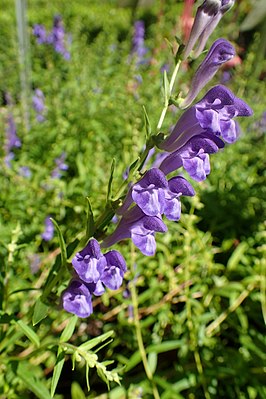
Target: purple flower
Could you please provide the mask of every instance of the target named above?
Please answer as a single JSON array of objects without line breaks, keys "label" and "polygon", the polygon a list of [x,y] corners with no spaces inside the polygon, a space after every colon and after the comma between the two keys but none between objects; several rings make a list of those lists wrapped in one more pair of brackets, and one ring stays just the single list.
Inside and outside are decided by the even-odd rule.
[{"label": "purple flower", "polygon": [[239,135],[239,127],[233,119],[234,117],[243,116],[250,116],[253,112],[249,106],[242,100],[237,97],[227,88],[221,85],[217,85],[209,90],[205,96],[200,101],[183,113],[183,114],[168,137],[161,143],[159,147],[164,150],[169,152],[176,151],[189,141],[190,138],[197,135],[206,133],[215,135],[221,137],[226,143],[232,143],[236,141]]},{"label": "purple flower", "polygon": [[49,216],[45,218],[45,230],[42,234],[41,237],[42,235],[43,240],[48,241],[49,241],[53,238],[54,234],[54,226]]},{"label": "purple flower", "polygon": [[140,250],[143,254],[149,256],[154,255],[156,248],[156,244],[154,236],[156,232],[166,232],[167,228],[163,222],[160,216],[147,216],[137,205],[124,213],[117,227],[113,233],[102,242],[102,247],[107,247],[111,246],[120,241],[127,238],[131,238],[133,242]]},{"label": "purple flower", "polygon": [[210,172],[209,154],[216,153],[219,149],[224,147],[224,142],[217,137],[211,134],[205,133],[193,137],[182,147],[172,153],[165,158],[161,164],[160,169],[166,174],[170,173],[174,171],[183,166],[185,170],[189,173],[190,177],[197,181],[201,181],[206,179],[206,177]]},{"label": "purple flower", "polygon": [[185,108],[190,105],[204,86],[211,80],[218,70],[220,66],[231,59],[235,56],[235,49],[227,40],[223,39],[219,39],[214,42],[205,58],[197,70],[192,80],[190,87],[189,93],[181,104],[181,108]]},{"label": "purple flower", "polygon": [[111,250],[104,255],[106,262],[106,266],[101,276],[101,280],[104,285],[108,288],[114,290],[118,289],[122,284],[125,272],[127,270],[125,261],[123,257],[118,251],[112,250]]},{"label": "purple flower", "polygon": [[219,11],[214,17],[207,25],[205,29],[203,30],[198,39],[198,42],[197,47],[194,52],[194,57],[196,58],[201,54],[204,49],[208,39],[214,30],[225,13],[231,9],[231,8],[234,4],[235,0],[221,0],[221,6]]},{"label": "purple flower", "polygon": [[52,44],[56,52],[61,54],[67,60],[71,59],[70,58],[70,53],[66,50],[65,43],[65,31],[63,25],[62,18],[60,15],[56,15],[54,18],[53,28],[51,33],[48,35],[47,40],[48,43]]},{"label": "purple flower", "polygon": [[44,26],[39,24],[35,24],[33,27],[33,35],[37,37],[37,43],[42,44],[46,43],[47,41],[47,37],[46,30]]},{"label": "purple flower", "polygon": [[72,264],[75,270],[78,275],[84,282],[89,283],[96,283],[99,281],[104,270],[107,265],[107,262],[101,251],[99,243],[96,239],[91,239],[83,250],[77,253],[72,260]]},{"label": "purple flower", "polygon": [[26,178],[30,178],[32,174],[30,168],[26,166],[21,166],[19,169],[19,174],[24,177]]},{"label": "purple flower", "polygon": [[42,122],[45,120],[44,113],[45,109],[44,100],[44,96],[43,92],[39,89],[36,89],[32,98],[32,103],[33,107],[36,112],[36,118],[38,122]]},{"label": "purple flower", "polygon": [[78,279],[72,279],[69,285],[62,295],[62,303],[63,307],[66,311],[74,314],[81,318],[85,318],[91,315],[93,311],[92,304],[92,296],[90,291],[87,285]]},{"label": "purple flower", "polygon": [[15,123],[14,118],[11,112],[10,112],[7,117],[6,139],[6,141],[5,150],[8,155],[9,153],[13,148],[17,148],[21,147],[21,142],[18,136],[17,135],[16,127]]},{"label": "purple flower", "polygon": [[168,189],[165,193],[165,202],[164,213],[167,219],[174,221],[179,221],[181,214],[181,207],[180,196],[194,196],[195,194],[194,189],[186,179],[180,176],[176,176],[171,178],[168,182]]},{"label": "purple flower", "polygon": [[199,46],[197,50],[197,56],[201,53],[209,37],[224,14],[227,11],[233,6],[234,0],[205,0],[198,8],[196,14],[190,35],[189,39],[184,51],[184,59],[186,59],[194,47],[197,41],[199,41]]},{"label": "purple flower", "polygon": [[139,20],[134,23],[134,33],[133,37],[132,54],[137,56],[137,64],[140,64],[145,62],[145,61],[144,57],[147,52],[147,49],[144,44],[145,31],[145,27],[144,22],[145,21]]},{"label": "purple flower", "polygon": [[66,171],[68,169],[68,165],[65,162],[66,157],[66,153],[64,151],[59,157],[55,159],[56,166],[54,170],[52,171],[51,176],[54,179],[63,177],[62,176],[62,171]]}]

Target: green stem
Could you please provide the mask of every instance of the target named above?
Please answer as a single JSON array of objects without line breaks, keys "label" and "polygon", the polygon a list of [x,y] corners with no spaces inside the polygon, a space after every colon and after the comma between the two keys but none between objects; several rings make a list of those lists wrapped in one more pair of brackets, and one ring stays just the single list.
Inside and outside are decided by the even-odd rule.
[{"label": "green stem", "polygon": [[[181,62],[181,60],[179,60],[176,65],[170,81],[169,88],[169,97],[171,96],[174,85],[176,78]],[[162,126],[163,122],[167,112],[169,104],[169,98],[168,101],[165,105],[162,111],[157,127],[158,130],[160,130]]]},{"label": "green stem", "polygon": [[[149,366],[145,349],[142,336],[141,327],[139,319],[138,302],[138,295],[136,285],[133,278],[130,288],[132,301],[133,311],[133,317],[135,328],[137,341],[139,350],[144,368],[146,374],[152,385],[153,395],[155,399],[161,399],[156,385],[153,379],[153,376]],[[131,248],[131,271],[133,277],[135,272],[134,267],[135,253],[134,248],[132,243]]]}]

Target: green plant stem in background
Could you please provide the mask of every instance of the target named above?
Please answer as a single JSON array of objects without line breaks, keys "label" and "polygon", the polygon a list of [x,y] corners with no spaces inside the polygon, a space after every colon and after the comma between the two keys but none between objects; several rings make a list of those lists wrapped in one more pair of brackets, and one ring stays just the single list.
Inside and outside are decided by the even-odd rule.
[{"label": "green plant stem in background", "polygon": [[139,319],[138,302],[138,295],[135,281],[133,277],[135,273],[134,267],[135,263],[135,249],[133,243],[131,243],[131,266],[132,280],[130,286],[131,295],[132,299],[133,313],[133,317],[136,334],[137,341],[139,350],[144,368],[146,374],[148,378],[152,385],[153,395],[155,399],[161,399],[156,385],[153,379],[153,376],[149,366],[145,349],[142,337],[141,327]]},{"label": "green plant stem in background", "polygon": [[23,117],[25,128],[28,132],[30,128],[29,117],[29,103],[28,103],[30,96],[30,67],[29,46],[29,42],[27,30],[28,25],[27,22],[27,0],[15,0],[16,8],[17,30],[18,39],[19,47],[19,58],[20,72],[21,94],[21,98]]}]

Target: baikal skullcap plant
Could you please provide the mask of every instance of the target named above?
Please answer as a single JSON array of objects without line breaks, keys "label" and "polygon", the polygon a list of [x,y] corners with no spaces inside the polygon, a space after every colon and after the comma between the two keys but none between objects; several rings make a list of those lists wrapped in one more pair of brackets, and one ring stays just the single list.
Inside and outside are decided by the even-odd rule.
[{"label": "baikal skullcap plant", "polygon": [[[163,81],[164,100],[157,126],[153,126],[144,107],[144,124],[146,131],[146,142],[136,160],[132,159],[123,176],[118,190],[114,193],[113,182],[115,175],[115,161],[111,166],[111,171],[106,192],[106,200],[101,211],[95,212],[89,198],[85,233],[81,232],[74,241],[66,245],[60,228],[54,220],[48,217],[44,220],[44,230],[41,235],[43,242],[52,240],[55,229],[58,234],[62,258],[58,257],[44,285],[41,299],[46,305],[50,300],[52,307],[56,296],[58,307],[80,318],[85,319],[92,316],[96,296],[98,304],[109,290],[129,290],[128,298],[136,303],[135,272],[133,260],[131,267],[125,263],[130,256],[126,241],[130,242],[130,251],[135,246],[142,256],[150,257],[156,255],[157,237],[167,232],[169,224],[181,220],[183,197],[193,197],[197,189],[197,183],[204,181],[211,172],[211,156],[236,142],[242,132],[238,123],[239,118],[251,116],[253,112],[249,105],[224,85],[216,85],[207,90],[205,88],[223,64],[232,59],[236,54],[233,44],[223,38],[214,41],[205,57],[195,72],[185,98],[181,98],[181,93],[175,91],[175,83],[178,79],[180,67],[185,66],[187,57],[194,51],[194,56],[205,47],[207,40],[222,17],[233,5],[234,0],[205,0],[198,8],[189,39],[185,45],[180,45],[174,57],[174,70],[169,80],[165,69]],[[48,43],[55,45],[55,50],[69,60],[69,55],[65,47],[65,34],[61,17],[54,18],[53,32],[48,35],[42,26],[34,26],[34,32],[39,44]],[[139,63],[147,52],[144,41],[144,22],[136,20],[131,57],[134,53]],[[55,184],[61,183],[62,172],[68,170],[68,164],[64,163],[67,155],[64,151],[55,161],[55,167],[51,174]],[[39,89],[35,91],[34,105],[36,113],[43,118],[44,108],[44,94]],[[165,117],[170,107],[177,106],[174,127],[164,126]],[[20,145],[13,126],[8,149]],[[139,321],[138,316],[133,310],[133,316],[137,330]],[[153,380],[144,358],[143,362],[146,373]],[[119,382],[119,377],[108,376],[107,380]],[[89,368],[91,364],[99,366],[95,359],[87,362]],[[200,93],[201,98],[196,100]]]},{"label": "baikal skullcap plant", "polygon": [[[151,133],[152,128],[148,126],[147,142],[140,158],[133,163],[134,167],[128,168],[120,191],[105,209],[102,216],[95,223],[91,207],[90,210],[90,230],[85,247],[74,255],[72,262],[72,277],[67,287],[62,294],[61,301],[63,308],[67,311],[83,318],[90,316],[93,311],[92,304],[93,296],[101,296],[106,289],[115,290],[121,287],[127,268],[125,260],[119,251],[112,249],[106,252],[101,252],[127,239],[132,241],[144,256],[154,256],[156,252],[156,235],[165,233],[168,229],[165,219],[177,222],[181,216],[181,202],[183,196],[195,196],[195,189],[183,174],[185,173],[196,182],[204,181],[211,172],[210,156],[237,140],[240,134],[240,128],[235,118],[252,116],[252,111],[248,104],[223,85],[214,86],[195,104],[191,105],[199,93],[213,77],[220,67],[235,56],[236,52],[232,44],[223,38],[216,40],[211,46],[206,56],[194,74],[188,94],[179,104],[180,109],[187,108],[178,119],[170,134],[162,137],[161,128],[167,109],[171,102],[172,92],[180,65],[197,43],[201,48],[225,12],[231,8],[234,2],[229,0],[205,0],[198,8],[191,34],[182,54],[177,54],[175,70],[169,84],[165,73],[165,87],[169,88],[165,96],[165,106],[155,133]],[[135,33],[133,43],[133,49],[140,45],[144,48],[143,34],[145,25],[140,21],[135,24]],[[145,170],[150,154],[159,155],[155,165]],[[116,227],[108,235],[108,227],[112,219],[117,221]],[[145,113],[146,122],[149,126],[149,118]]]}]

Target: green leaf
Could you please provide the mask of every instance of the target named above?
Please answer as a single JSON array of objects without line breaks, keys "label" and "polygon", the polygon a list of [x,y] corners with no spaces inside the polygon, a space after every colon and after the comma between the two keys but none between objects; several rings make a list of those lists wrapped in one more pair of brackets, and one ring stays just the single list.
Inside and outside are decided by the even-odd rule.
[{"label": "green leaf", "polygon": [[86,397],[84,393],[82,388],[80,386],[76,381],[74,381],[71,386],[71,399],[86,399]]},{"label": "green leaf", "polygon": [[39,399],[52,399],[49,392],[47,388],[39,378],[36,378],[31,366],[30,370],[27,368],[28,364],[24,362],[20,362],[18,366],[17,371],[17,375],[23,382],[28,389]]},{"label": "green leaf", "polygon": [[145,106],[143,106],[144,117],[144,121],[146,134],[146,141],[148,141],[151,135],[152,130],[151,127],[150,121],[146,110]]},{"label": "green leaf", "polygon": [[85,351],[91,350],[94,347],[103,342],[109,338],[114,335],[114,331],[110,331],[98,337],[92,339],[87,342],[84,343],[79,346],[79,349],[81,349]]},{"label": "green leaf", "polygon": [[149,368],[152,374],[152,376],[155,372],[157,367],[157,363],[158,357],[157,353],[153,352],[152,352],[148,354],[148,362]]},{"label": "green leaf", "polygon": [[86,362],[86,383],[88,391],[90,391],[89,376],[89,368],[90,370],[88,362]]},{"label": "green leaf", "polygon": [[91,203],[89,197],[86,197],[88,204],[87,215],[86,232],[86,238],[88,239],[93,236],[94,230],[94,218]]},{"label": "green leaf", "polygon": [[115,159],[112,160],[110,176],[108,183],[107,200],[108,203],[111,199],[112,195],[112,185],[114,172],[115,166]]},{"label": "green leaf", "polygon": [[57,231],[59,239],[59,243],[61,251],[61,259],[62,265],[66,265],[67,261],[67,254],[66,245],[60,228],[56,221],[52,218],[50,218],[50,219],[54,225]]},{"label": "green leaf", "polygon": [[60,342],[66,342],[72,337],[76,324],[78,320],[78,317],[75,315],[71,317],[67,325],[62,333],[60,338]]},{"label": "green leaf", "polygon": [[236,269],[239,263],[243,257],[244,253],[246,252],[249,247],[249,245],[245,242],[241,242],[236,248],[230,257],[227,264],[227,268],[228,270],[232,270]]},{"label": "green leaf", "polygon": [[34,326],[47,317],[49,306],[44,303],[41,299],[42,298],[38,298],[35,305],[33,315],[32,321],[33,325]]},{"label": "green leaf", "polygon": [[27,325],[21,320],[18,320],[16,323],[28,338],[35,346],[39,347],[40,345],[40,341],[38,335]]},{"label": "green leaf", "polygon": [[59,346],[58,350],[56,362],[53,373],[51,385],[51,396],[53,397],[55,393],[56,388],[61,374],[64,363],[65,354],[64,350],[60,347]]},{"label": "green leaf", "polygon": [[240,31],[246,31],[250,30],[254,28],[263,21],[266,16],[266,4],[265,0],[258,0],[254,2],[252,10],[251,10],[242,23],[240,27]]}]

